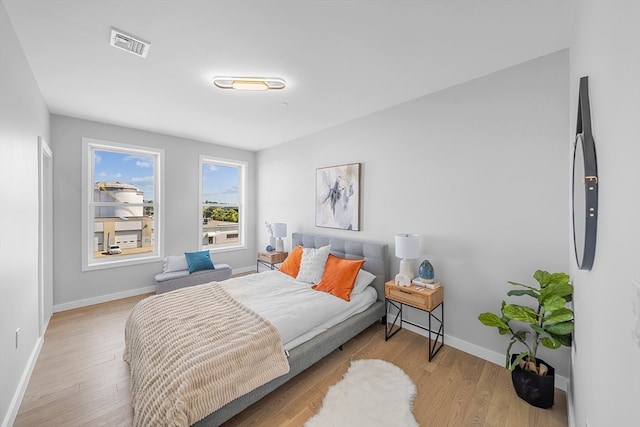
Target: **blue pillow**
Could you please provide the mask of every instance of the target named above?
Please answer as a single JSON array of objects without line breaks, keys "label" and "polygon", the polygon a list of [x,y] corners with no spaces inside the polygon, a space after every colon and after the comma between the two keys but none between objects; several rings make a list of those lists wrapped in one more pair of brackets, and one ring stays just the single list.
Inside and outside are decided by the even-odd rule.
[{"label": "blue pillow", "polygon": [[215,268],[211,260],[210,255],[208,249],[203,251],[193,252],[185,252],[185,256],[189,267],[189,273],[191,274],[198,271],[209,270],[215,269]]}]

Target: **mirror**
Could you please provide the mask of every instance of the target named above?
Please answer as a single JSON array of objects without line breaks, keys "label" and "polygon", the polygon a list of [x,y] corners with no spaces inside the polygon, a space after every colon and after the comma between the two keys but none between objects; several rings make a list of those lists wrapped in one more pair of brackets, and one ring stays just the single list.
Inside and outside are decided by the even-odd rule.
[{"label": "mirror", "polygon": [[574,144],[572,199],[573,209],[573,230],[575,255],[578,268],[582,270],[588,270],[592,268],[595,255],[598,206],[598,183],[596,153],[591,127],[590,113],[588,93],[588,77],[583,77],[580,81],[576,138]]},{"label": "mirror", "polygon": [[585,175],[584,162],[583,140],[581,134],[576,136],[574,144],[573,169],[573,185],[572,189],[573,197],[573,225],[574,247],[577,264],[579,267],[583,264],[586,223],[585,213],[586,199],[584,180]]}]

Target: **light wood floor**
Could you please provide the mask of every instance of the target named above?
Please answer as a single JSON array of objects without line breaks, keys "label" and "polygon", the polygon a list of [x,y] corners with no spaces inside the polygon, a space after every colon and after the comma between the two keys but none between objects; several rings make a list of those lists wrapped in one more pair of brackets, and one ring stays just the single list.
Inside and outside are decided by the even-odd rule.
[{"label": "light wood floor", "polygon": [[[328,387],[339,381],[348,368],[351,359],[380,358],[395,364],[408,373],[419,390],[413,405],[415,417],[421,426],[517,426],[548,427],[567,426],[566,394],[556,388],[554,408],[546,410],[533,407],[518,398],[512,387],[509,372],[503,368],[447,346],[442,349],[430,364],[427,360],[427,339],[410,331],[402,330],[388,342],[384,342],[384,326],[374,325],[309,369],[225,424],[229,426],[300,426],[318,410]],[[130,426],[132,418],[127,364],[122,360],[124,322],[131,308],[144,295],[54,314],[45,336],[45,341],[17,417],[15,426]]]}]

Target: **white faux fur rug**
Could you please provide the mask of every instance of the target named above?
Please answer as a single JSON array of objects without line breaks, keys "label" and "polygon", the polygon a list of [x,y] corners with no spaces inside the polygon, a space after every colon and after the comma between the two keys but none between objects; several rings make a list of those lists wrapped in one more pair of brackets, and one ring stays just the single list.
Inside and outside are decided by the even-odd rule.
[{"label": "white faux fur rug", "polygon": [[317,414],[308,420],[304,427],[359,427],[363,426],[372,427],[417,427],[418,425],[412,413],[412,402],[416,392],[416,387],[408,375],[400,368],[386,361],[374,359],[354,360],[341,381],[330,387],[323,401],[323,405]]}]

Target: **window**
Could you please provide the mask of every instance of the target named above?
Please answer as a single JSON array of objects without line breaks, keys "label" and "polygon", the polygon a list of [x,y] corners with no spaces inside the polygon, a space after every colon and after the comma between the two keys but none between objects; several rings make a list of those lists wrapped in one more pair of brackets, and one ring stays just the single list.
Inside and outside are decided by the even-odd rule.
[{"label": "window", "polygon": [[246,163],[242,162],[220,159],[201,156],[200,163],[201,180],[200,191],[201,208],[200,229],[200,248],[214,251],[241,248],[246,248],[245,225],[245,214],[244,205]]},{"label": "window", "polygon": [[163,158],[163,151],[160,150],[86,138],[83,138],[83,207],[83,229],[85,233],[83,253],[83,270],[88,270],[155,261],[162,257],[161,243],[162,221],[161,189]]}]

